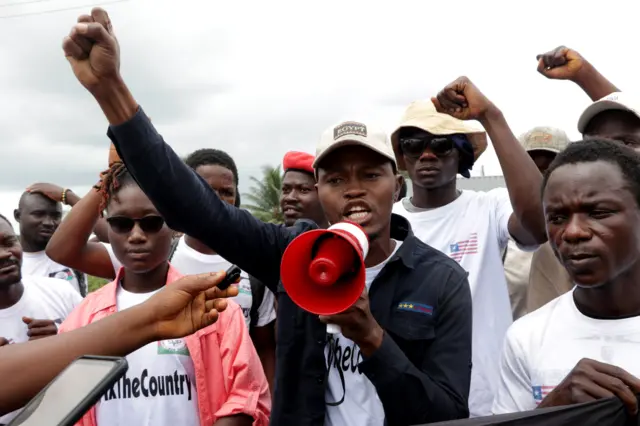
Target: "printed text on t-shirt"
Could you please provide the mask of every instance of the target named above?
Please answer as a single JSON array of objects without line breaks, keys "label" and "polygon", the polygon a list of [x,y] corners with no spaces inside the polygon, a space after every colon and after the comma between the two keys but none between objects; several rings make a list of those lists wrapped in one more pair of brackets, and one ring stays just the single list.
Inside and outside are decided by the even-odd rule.
[{"label": "printed text on t-shirt", "polygon": [[108,401],[115,399],[143,398],[161,396],[186,395],[189,402],[192,398],[191,381],[187,374],[180,374],[176,371],[168,375],[150,376],[147,369],[144,369],[139,377],[129,378],[126,374],[104,395],[103,400]]}]

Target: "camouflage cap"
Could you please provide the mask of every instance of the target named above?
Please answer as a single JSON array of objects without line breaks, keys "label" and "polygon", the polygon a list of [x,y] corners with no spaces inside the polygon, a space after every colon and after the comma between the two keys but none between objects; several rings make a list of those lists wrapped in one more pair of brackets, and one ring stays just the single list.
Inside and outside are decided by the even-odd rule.
[{"label": "camouflage cap", "polygon": [[521,135],[518,139],[525,149],[527,151],[538,151],[536,150],[546,151],[558,154],[565,149],[571,141],[565,132],[560,129],[552,127],[536,127]]}]

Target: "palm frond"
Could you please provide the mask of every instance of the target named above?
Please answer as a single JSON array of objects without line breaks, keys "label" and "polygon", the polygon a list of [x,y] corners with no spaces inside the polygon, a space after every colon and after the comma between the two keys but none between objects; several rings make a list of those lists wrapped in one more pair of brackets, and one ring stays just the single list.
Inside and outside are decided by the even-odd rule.
[{"label": "palm frond", "polygon": [[264,222],[275,223],[283,223],[283,216],[280,207],[280,199],[283,175],[279,166],[275,167],[267,166],[262,166],[262,178],[251,177],[252,186],[247,194],[242,194],[243,200],[248,201],[248,203],[242,206],[258,219]]}]

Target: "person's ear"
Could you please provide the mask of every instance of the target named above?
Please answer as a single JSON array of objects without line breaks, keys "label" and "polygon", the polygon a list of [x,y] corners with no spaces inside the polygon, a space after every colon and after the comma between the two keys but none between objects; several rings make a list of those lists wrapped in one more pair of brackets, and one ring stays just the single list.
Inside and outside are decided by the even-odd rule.
[{"label": "person's ear", "polygon": [[399,196],[402,188],[404,184],[404,177],[400,174],[396,174],[395,178],[396,182],[395,181],[394,199],[394,203],[398,201],[399,201]]},{"label": "person's ear", "polygon": [[20,222],[20,211],[19,209],[15,209],[14,212],[14,219],[18,222]]}]

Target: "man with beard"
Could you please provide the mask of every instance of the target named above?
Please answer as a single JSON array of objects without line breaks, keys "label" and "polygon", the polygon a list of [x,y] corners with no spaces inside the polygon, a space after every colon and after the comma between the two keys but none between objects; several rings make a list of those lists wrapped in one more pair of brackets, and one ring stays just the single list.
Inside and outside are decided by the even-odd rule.
[{"label": "man with beard", "polygon": [[[471,361],[471,298],[466,274],[458,264],[414,237],[406,220],[391,213],[400,185],[393,151],[385,133],[367,123],[348,121],[332,126],[323,133],[317,146],[314,164],[319,199],[328,223],[352,221],[363,228],[370,241],[366,260],[366,289],[354,304],[341,313],[320,318],[297,307],[281,285],[271,287],[278,295],[278,313],[276,382],[271,424],[308,426],[339,425],[410,425],[466,417]],[[268,285],[279,281],[281,260],[285,249],[300,234],[318,226],[310,221],[299,221],[292,227],[260,222],[247,212],[220,200],[201,178],[183,163],[157,132],[126,86],[119,72],[119,50],[109,18],[104,10],[97,8],[89,15],[82,16],[63,43],[63,48],[77,78],[93,95],[111,124],[108,133],[125,164],[171,228],[193,236],[227,259]],[[328,339],[336,345],[327,345],[327,323],[338,325],[342,331]]]},{"label": "man with beard", "polygon": [[[413,189],[413,195],[395,204],[394,212],[408,219],[418,238],[456,260],[468,272],[473,300],[473,364],[469,408],[472,417],[489,415],[499,379],[499,363],[496,355],[501,349],[505,334],[513,319],[502,259],[502,255],[510,237],[524,250],[533,251],[546,240],[541,202],[538,193],[542,177],[535,163],[513,134],[501,111],[466,77],[461,77],[443,89],[435,99],[413,102],[407,109],[392,139],[399,167],[408,171]],[[468,178],[473,164],[486,147],[487,139],[485,132],[471,127],[464,120],[478,120],[483,125],[491,140],[503,172],[507,188],[498,188],[488,192],[461,190],[457,188],[457,173]]]},{"label": "man with beard", "polygon": [[[4,216],[0,215],[0,346],[20,343],[57,334],[57,327],[81,301],[81,296],[67,284],[59,280],[37,276],[25,276],[21,273],[22,251],[19,240],[9,222]],[[18,411],[0,417],[0,425],[6,424],[17,415]]]},{"label": "man with beard", "polygon": [[639,412],[636,394],[640,392],[640,371],[637,361],[640,356],[640,212],[640,156],[632,150],[606,140],[591,139],[572,144],[554,160],[545,177],[542,189],[550,245],[575,284],[575,289],[555,299],[536,311],[516,321],[507,333],[501,365],[501,381],[493,409],[495,414],[532,410],[538,407],[562,406],[617,396],[625,403],[632,414]]}]

